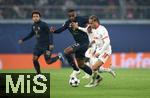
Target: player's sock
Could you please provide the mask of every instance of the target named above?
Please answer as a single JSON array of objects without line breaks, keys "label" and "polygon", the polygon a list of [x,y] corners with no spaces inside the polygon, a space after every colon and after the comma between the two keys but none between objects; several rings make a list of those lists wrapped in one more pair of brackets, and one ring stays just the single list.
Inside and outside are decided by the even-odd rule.
[{"label": "player's sock", "polygon": [[106,68],[100,67],[99,70],[100,73],[106,72],[110,72],[112,70],[110,68]]},{"label": "player's sock", "polygon": [[70,54],[65,54],[64,52],[64,55],[68,62],[73,68],[74,70],[79,71],[79,69],[76,65],[74,61],[73,56]]},{"label": "player's sock", "polygon": [[35,70],[36,70],[37,74],[41,74],[40,66],[38,61],[36,60],[33,61],[33,62]]},{"label": "player's sock", "polygon": [[82,70],[91,76],[92,74],[92,70],[89,66],[85,65],[83,66],[85,67],[81,67]]}]

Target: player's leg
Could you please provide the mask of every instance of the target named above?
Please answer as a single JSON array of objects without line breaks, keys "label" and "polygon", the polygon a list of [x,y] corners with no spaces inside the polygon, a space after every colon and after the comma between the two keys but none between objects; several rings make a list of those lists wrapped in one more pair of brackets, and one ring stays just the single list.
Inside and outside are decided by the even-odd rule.
[{"label": "player's leg", "polygon": [[[110,56],[107,52],[103,52],[105,53],[101,54],[97,57],[95,57],[95,61],[96,60],[94,64],[92,65],[92,69],[94,72],[98,72],[99,68],[107,61]],[[99,84],[102,79],[102,77],[99,77],[101,76],[97,74],[96,78],[95,78],[93,86],[95,86],[99,85]]]},{"label": "player's leg", "polygon": [[45,50],[47,51],[44,51],[44,57],[47,64],[51,64],[57,61],[59,58],[58,56],[54,57],[51,57],[52,53],[53,52],[49,50]]},{"label": "player's leg", "polygon": [[73,54],[74,52],[72,47],[71,46],[64,49],[64,56],[67,60],[70,66],[71,65],[73,67],[74,73],[80,73],[79,70],[78,66],[76,65],[74,59]]},{"label": "player's leg", "polygon": [[116,77],[116,74],[114,70],[110,68],[106,68],[102,66],[99,68],[99,73],[109,73],[114,77]]},{"label": "player's leg", "polygon": [[[85,64],[90,67],[91,67],[92,63],[91,65],[91,59],[93,51],[93,48],[91,47],[89,48],[88,49],[85,54]],[[86,73],[85,74],[82,78],[83,78],[87,79],[91,77]]]},{"label": "player's leg", "polygon": [[41,74],[40,65],[38,60],[40,56],[42,53],[42,52],[39,48],[35,47],[34,50],[33,57],[33,61],[34,67],[37,73],[37,74]]},{"label": "player's leg", "polygon": [[34,67],[37,73],[37,74],[41,74],[40,65],[38,61],[39,56],[33,55],[33,61]]},{"label": "player's leg", "polygon": [[[86,56],[85,60],[85,64],[90,67],[90,58],[87,58]],[[86,72],[82,78],[85,79],[89,79],[90,78],[90,74],[89,76]]]},{"label": "player's leg", "polygon": [[[81,45],[77,43],[71,46],[73,50],[73,51],[75,54],[74,62],[75,60],[76,62],[76,66],[78,66],[80,68],[86,73],[90,75],[92,74],[92,72],[91,68],[84,63],[85,61],[84,62],[85,58],[85,52],[86,52],[88,48],[88,44],[86,44],[86,43]],[[77,75],[74,71],[71,75],[75,75],[76,76]]]},{"label": "player's leg", "polygon": [[84,59],[78,58],[76,58],[77,62],[79,68],[83,70],[84,72],[91,76],[92,74],[92,69],[83,62],[85,62]]},{"label": "player's leg", "polygon": [[112,75],[114,78],[116,75],[116,74],[114,70],[112,69],[111,68],[112,64],[110,56],[109,57],[106,61],[99,69],[99,73],[108,73]]},{"label": "player's leg", "polygon": [[99,61],[95,61],[97,62],[93,65],[92,66],[93,73],[90,81],[87,85],[84,86],[87,87],[94,87],[98,85],[99,85],[100,81],[102,81],[102,77],[98,74],[98,71],[99,67],[104,63],[102,61],[98,60]]}]

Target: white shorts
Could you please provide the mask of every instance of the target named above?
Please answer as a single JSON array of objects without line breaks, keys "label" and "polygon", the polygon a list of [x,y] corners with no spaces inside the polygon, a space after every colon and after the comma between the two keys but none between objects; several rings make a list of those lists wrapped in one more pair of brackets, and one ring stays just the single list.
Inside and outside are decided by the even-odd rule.
[{"label": "white shorts", "polygon": [[88,49],[85,54],[85,57],[91,58],[92,57],[95,50],[91,47],[89,48]]},{"label": "white shorts", "polygon": [[[86,57],[90,58],[90,63],[91,65],[95,64],[98,60],[102,61],[104,63],[107,61],[110,56],[112,52],[111,49],[109,49],[105,51],[97,57],[94,56],[94,53],[99,53],[98,52],[100,50],[96,50],[91,47],[91,48],[88,49],[85,54]],[[95,51],[96,51],[96,52],[95,52]]]}]

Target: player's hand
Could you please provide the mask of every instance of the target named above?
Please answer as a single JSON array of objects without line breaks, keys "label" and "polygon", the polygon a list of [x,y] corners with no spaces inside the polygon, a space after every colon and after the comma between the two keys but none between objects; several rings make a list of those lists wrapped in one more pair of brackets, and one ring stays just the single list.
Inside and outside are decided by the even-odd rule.
[{"label": "player's hand", "polygon": [[95,40],[93,40],[89,45],[89,47],[93,47],[92,46],[95,42]]},{"label": "player's hand", "polygon": [[97,59],[100,54],[98,53],[97,53],[96,52],[95,56]]},{"label": "player's hand", "polygon": [[23,40],[18,40],[18,44],[22,44],[23,42]]},{"label": "player's hand", "polygon": [[92,33],[92,29],[90,25],[87,29],[88,33]]},{"label": "player's hand", "polygon": [[72,22],[71,25],[74,29],[78,29],[78,23],[76,22]]},{"label": "player's hand", "polygon": [[51,51],[47,50],[46,51],[46,55],[50,55],[51,53]]},{"label": "player's hand", "polygon": [[50,32],[53,32],[51,33],[55,32],[56,28],[54,27],[50,27]]},{"label": "player's hand", "polygon": [[49,49],[52,50],[54,49],[54,45],[49,45]]}]

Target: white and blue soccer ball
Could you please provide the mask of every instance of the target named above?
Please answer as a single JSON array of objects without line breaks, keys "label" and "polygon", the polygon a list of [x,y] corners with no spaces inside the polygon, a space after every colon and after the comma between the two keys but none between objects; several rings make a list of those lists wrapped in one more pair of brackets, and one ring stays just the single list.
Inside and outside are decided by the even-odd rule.
[{"label": "white and blue soccer ball", "polygon": [[71,77],[69,80],[69,84],[73,87],[78,87],[80,83],[80,80],[76,77]]}]

